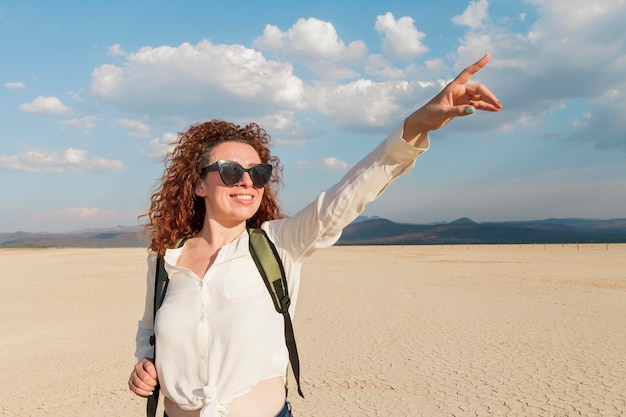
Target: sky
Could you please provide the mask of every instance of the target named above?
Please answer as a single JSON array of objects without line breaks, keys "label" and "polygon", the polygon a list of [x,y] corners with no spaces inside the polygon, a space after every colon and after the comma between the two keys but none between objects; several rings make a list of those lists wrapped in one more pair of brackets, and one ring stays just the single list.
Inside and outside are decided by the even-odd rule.
[{"label": "sky", "polygon": [[284,184],[279,195],[284,211],[291,216],[340,178],[408,116],[432,97],[461,70],[489,52],[492,61],[472,79],[493,91],[505,106],[499,113],[478,112],[430,133],[432,147],[419,158],[412,172],[394,182],[363,214],[412,223],[446,222],[466,216],[479,222],[560,218],[626,218],[626,71],[626,0],[533,0],[441,0],[436,2],[415,0],[320,0],[313,2],[252,0],[156,1],[112,0],[106,1],[0,1],[0,232],[64,232],[93,228],[137,225],[163,168],[163,158],[178,133],[199,122],[222,118],[239,124],[258,123],[272,135],[273,150],[284,166]]}]

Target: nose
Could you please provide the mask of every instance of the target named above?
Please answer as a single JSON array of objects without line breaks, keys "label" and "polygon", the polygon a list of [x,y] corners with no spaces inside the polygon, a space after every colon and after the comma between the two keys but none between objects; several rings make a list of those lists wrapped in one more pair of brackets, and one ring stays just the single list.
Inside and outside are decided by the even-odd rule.
[{"label": "nose", "polygon": [[249,172],[244,172],[241,180],[239,184],[237,184],[246,187],[252,187],[253,185],[253,183],[250,175]]}]

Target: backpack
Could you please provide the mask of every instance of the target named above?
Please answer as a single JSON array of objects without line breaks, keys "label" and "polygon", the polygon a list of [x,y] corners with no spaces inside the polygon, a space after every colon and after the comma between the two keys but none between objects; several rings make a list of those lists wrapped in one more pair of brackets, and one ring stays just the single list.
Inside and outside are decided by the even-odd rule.
[{"label": "backpack", "polygon": [[[286,278],[283,266],[274,244],[269,239],[264,231],[259,228],[248,228],[249,238],[249,250],[270,295],[277,312],[283,315],[284,323],[285,339],[291,365],[296,381],[298,394],[304,399],[300,384],[299,359],[293,329],[292,321],[288,310],[290,303]],[[158,257],[156,267],[154,302],[154,318],[163,301],[169,280],[165,270],[163,257]],[[159,398],[159,387],[158,382],[153,393],[147,400],[147,417],[155,417]],[[179,239],[173,248],[178,248],[182,246],[186,239]],[[156,355],[155,339],[152,335],[149,342],[153,347]]]}]

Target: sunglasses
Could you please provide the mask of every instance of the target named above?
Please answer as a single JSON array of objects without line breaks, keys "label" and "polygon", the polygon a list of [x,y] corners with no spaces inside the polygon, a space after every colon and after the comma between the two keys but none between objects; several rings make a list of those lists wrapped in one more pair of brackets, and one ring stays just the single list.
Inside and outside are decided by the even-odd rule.
[{"label": "sunglasses", "polygon": [[218,171],[223,182],[227,186],[234,186],[240,183],[246,171],[249,175],[255,188],[263,188],[268,184],[271,178],[272,170],[272,165],[268,164],[256,164],[247,169],[238,163],[233,161],[220,160],[210,165],[200,169],[200,175],[203,176],[206,172]]}]

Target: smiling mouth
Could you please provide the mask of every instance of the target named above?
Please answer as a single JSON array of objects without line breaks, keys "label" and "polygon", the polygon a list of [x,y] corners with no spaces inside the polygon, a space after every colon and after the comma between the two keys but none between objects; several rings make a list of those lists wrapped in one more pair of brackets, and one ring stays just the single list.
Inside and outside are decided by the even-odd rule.
[{"label": "smiling mouth", "polygon": [[232,197],[237,200],[245,201],[249,201],[253,199],[254,198],[250,195],[233,195]]}]

